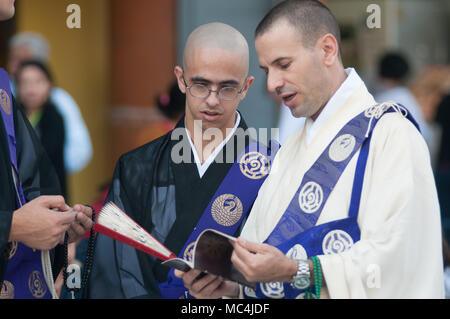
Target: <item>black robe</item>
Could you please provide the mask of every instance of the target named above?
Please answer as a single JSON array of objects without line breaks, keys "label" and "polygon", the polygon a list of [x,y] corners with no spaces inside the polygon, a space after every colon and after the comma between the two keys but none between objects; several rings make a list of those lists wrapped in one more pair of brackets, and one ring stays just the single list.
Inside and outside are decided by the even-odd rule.
[{"label": "black robe", "polygon": [[[17,155],[19,175],[26,199],[29,201],[41,195],[57,195],[61,194],[58,178],[49,159],[41,145],[38,138],[23,112],[22,108],[13,99],[13,111],[15,131],[17,143]],[[13,211],[17,209],[11,166],[7,136],[3,120],[0,117],[0,218],[0,283],[2,283],[8,260],[10,245],[8,241],[10,230]],[[52,252],[54,277],[62,267],[63,257],[63,253],[62,246],[58,246]]]},{"label": "black robe", "polygon": [[[105,202],[112,201],[124,210],[133,219],[175,254],[179,253],[221,183],[236,159],[250,141],[246,125],[242,117],[237,131],[220,152],[200,179],[188,138],[184,133],[181,139],[172,140],[171,135],[176,136],[175,132],[185,132],[183,118],[173,131],[147,144],[124,155],[120,158],[115,169],[110,191]],[[170,269],[155,258],[103,235],[97,234],[94,262],[86,298],[161,298],[158,282],[165,282]],[[170,154],[177,154],[181,144],[189,153],[190,162],[175,163]],[[227,155],[232,150],[232,161],[225,161]]]},{"label": "black robe", "polygon": [[63,118],[51,102],[47,102],[43,108],[42,117],[35,127],[35,130],[40,140],[43,147],[52,163],[60,182],[62,194],[67,199],[67,192],[66,173],[64,163],[64,153],[65,131],[64,122]]}]

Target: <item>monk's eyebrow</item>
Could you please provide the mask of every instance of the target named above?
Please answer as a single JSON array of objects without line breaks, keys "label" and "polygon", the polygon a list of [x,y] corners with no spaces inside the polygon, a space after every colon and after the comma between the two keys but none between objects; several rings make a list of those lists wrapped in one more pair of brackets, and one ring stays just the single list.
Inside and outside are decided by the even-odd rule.
[{"label": "monk's eyebrow", "polygon": [[289,57],[280,57],[271,62],[271,65],[273,65],[281,62],[282,60],[289,59]]},{"label": "monk's eyebrow", "polygon": [[205,78],[197,76],[195,76],[190,78],[190,81],[194,82],[198,82],[207,83],[209,84],[213,82]]},{"label": "monk's eyebrow", "polygon": [[[209,84],[214,84],[214,82],[208,79],[198,76],[194,76],[189,79],[193,82]],[[231,79],[227,80],[221,81],[220,82],[216,84],[220,85],[238,85],[240,84],[237,80]]]},{"label": "monk's eyebrow", "polygon": [[[276,59],[271,62],[270,65],[274,65],[279,63],[286,59],[291,59],[288,57],[280,57]],[[265,66],[259,65],[259,68],[263,70],[263,71],[267,71],[268,68]]]}]

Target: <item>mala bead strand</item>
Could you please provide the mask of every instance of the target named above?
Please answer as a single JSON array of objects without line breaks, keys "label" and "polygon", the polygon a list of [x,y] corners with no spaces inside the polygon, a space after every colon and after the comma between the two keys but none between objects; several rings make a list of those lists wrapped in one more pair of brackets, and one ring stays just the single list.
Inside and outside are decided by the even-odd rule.
[{"label": "mala bead strand", "polygon": [[[89,277],[93,263],[93,259],[95,244],[95,234],[92,226],[90,233],[88,244],[88,247],[86,256],[85,267],[82,280],[81,287],[86,287]],[[92,218],[94,224],[95,222],[95,212],[93,208],[91,206],[91,208],[93,212]]]},{"label": "mala bead strand", "polygon": [[[64,247],[64,259],[63,272],[64,284],[67,290],[72,293],[72,298],[74,298],[74,294],[82,290],[87,284],[93,263],[93,259],[95,244],[95,233],[92,226],[90,233],[84,266],[84,269],[82,277],[81,284],[80,288],[69,288],[67,285],[67,280],[68,276],[67,272],[68,264],[68,233],[65,234]],[[93,207],[88,205],[84,205],[92,209],[92,220],[95,224],[95,211]]]}]

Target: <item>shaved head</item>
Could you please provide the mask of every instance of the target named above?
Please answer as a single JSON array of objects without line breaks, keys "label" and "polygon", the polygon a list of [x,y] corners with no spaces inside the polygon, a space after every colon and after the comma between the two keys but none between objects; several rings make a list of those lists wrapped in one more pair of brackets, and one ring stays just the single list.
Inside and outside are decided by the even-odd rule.
[{"label": "shaved head", "polygon": [[[248,76],[249,68],[249,46],[244,36],[234,28],[225,24],[216,22],[202,25],[193,30],[187,39],[183,53],[183,67],[176,65],[174,71],[180,91],[186,94],[186,101],[185,124],[188,131],[193,135],[195,126],[203,132],[212,128],[221,130],[222,137],[227,136],[226,130],[234,127],[237,117],[236,111],[240,103],[245,97],[254,80],[254,76]],[[201,143],[211,143],[207,138]],[[229,94],[229,98],[224,98],[224,94]]]},{"label": "shaved head", "polygon": [[244,36],[237,29],[225,24],[216,22],[199,26],[190,34],[186,42],[183,55],[183,65],[185,69],[189,69],[189,64],[196,51],[205,50],[218,50],[225,51],[236,56],[236,63],[240,63],[245,71],[245,75],[248,75],[249,63],[249,49],[248,44]]}]

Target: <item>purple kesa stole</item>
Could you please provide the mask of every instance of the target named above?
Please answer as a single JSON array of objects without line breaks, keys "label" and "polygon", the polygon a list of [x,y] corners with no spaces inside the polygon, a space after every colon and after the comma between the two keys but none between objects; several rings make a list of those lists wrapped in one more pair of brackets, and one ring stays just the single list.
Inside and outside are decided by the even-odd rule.
[{"label": "purple kesa stole", "polygon": [[[0,294],[0,299],[35,299],[52,298],[44,278],[41,260],[41,251],[30,248],[23,244],[14,241],[11,244],[8,264]],[[5,70],[0,68],[0,102],[2,118],[7,134],[12,173],[15,184],[10,187],[15,187],[17,207],[21,207],[27,202],[19,178],[16,151],[17,142],[15,137],[13,103],[8,74]]]}]

